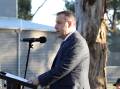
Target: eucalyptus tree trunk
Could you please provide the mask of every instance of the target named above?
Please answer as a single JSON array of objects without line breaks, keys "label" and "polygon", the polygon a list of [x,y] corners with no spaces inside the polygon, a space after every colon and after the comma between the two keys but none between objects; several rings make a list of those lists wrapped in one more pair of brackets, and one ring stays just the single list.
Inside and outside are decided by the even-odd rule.
[{"label": "eucalyptus tree trunk", "polygon": [[90,51],[90,55],[91,59],[90,60],[90,64],[89,77],[90,85],[91,89],[106,89],[106,81],[105,70],[107,58],[107,53],[106,36],[106,29],[107,29],[105,24],[104,17],[105,7],[106,1],[104,0],[76,0],[75,3],[75,10],[77,21],[77,28],[78,30],[85,38],[87,40]]}]

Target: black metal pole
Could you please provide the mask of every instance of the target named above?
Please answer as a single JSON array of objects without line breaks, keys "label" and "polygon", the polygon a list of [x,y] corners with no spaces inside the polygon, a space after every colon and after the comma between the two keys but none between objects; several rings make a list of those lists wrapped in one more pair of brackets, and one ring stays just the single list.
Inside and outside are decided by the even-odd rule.
[{"label": "black metal pole", "polygon": [[26,64],[25,69],[24,79],[25,77],[26,79],[26,76],[28,65],[30,52],[30,49],[34,47],[31,46],[33,46],[32,42],[29,42],[29,47],[28,51]]},{"label": "black metal pole", "polygon": [[[29,47],[28,51],[26,64],[25,69],[24,78],[26,78],[26,76],[28,65],[29,61],[30,49],[34,47],[33,46],[32,42],[29,42]],[[24,89],[24,86],[21,88]]]}]

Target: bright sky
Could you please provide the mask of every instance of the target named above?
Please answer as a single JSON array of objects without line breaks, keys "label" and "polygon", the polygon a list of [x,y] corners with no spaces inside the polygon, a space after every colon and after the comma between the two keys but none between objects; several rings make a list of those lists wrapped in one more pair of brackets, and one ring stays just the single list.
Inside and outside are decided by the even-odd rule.
[{"label": "bright sky", "polygon": [[[33,18],[33,20],[32,21],[36,23],[45,24],[45,25],[54,26],[55,24],[56,13],[65,9],[65,5],[64,7],[65,3],[64,5],[64,0],[47,0],[45,3],[39,10]],[[37,10],[40,5],[41,7],[41,4],[45,1],[43,0],[32,0],[32,13],[33,13]]]}]

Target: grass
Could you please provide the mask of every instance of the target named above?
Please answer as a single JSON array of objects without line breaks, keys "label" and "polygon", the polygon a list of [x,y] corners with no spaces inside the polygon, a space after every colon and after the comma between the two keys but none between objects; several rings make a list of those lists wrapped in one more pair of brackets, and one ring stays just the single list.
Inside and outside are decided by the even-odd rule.
[{"label": "grass", "polygon": [[112,85],[114,84],[109,84],[111,83],[107,84],[107,89],[117,89]]}]

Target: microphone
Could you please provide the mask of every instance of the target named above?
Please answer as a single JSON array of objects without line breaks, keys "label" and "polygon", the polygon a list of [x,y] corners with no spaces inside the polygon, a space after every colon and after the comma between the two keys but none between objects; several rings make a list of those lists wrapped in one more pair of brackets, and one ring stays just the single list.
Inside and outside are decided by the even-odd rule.
[{"label": "microphone", "polygon": [[46,37],[42,36],[44,37],[34,38],[23,38],[23,40],[21,41],[26,42],[36,42],[45,43],[46,41]]}]

